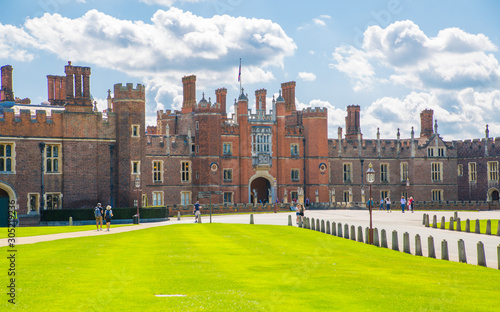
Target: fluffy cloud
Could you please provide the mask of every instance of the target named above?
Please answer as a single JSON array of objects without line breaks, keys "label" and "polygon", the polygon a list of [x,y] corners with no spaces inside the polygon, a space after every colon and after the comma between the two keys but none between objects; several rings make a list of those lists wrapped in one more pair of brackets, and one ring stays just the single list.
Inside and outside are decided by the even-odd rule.
[{"label": "fluffy cloud", "polygon": [[315,18],[313,18],[311,22],[305,23],[298,27],[297,26],[297,30],[302,30],[309,29],[313,26],[312,25],[323,27],[327,25],[326,22],[326,20],[331,19],[331,16],[327,15],[320,15],[319,17]]},{"label": "fluffy cloud", "polygon": [[300,79],[304,81],[315,81],[316,79],[316,75],[313,73],[303,72],[299,72],[298,75],[298,79]]},{"label": "fluffy cloud", "polygon": [[35,44],[31,36],[22,29],[9,25],[4,25],[0,24],[0,59],[12,59],[18,61],[30,61],[34,59],[34,55],[27,50]]},{"label": "fluffy cloud", "polygon": [[375,71],[363,52],[351,46],[343,46],[335,49],[333,56],[336,62],[335,64],[329,64],[330,68],[334,68],[341,72],[345,73],[351,80],[353,84],[353,90],[358,91],[371,88],[374,79]]}]

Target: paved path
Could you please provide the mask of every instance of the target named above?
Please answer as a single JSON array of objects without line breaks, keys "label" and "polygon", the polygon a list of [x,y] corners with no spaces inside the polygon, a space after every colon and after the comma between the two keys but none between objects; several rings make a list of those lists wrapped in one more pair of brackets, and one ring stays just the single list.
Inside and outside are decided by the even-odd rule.
[{"label": "paved path", "polygon": [[[403,233],[407,231],[410,235],[411,254],[415,254],[415,235],[419,234],[421,238],[423,255],[428,256],[427,243],[428,236],[433,235],[436,255],[437,260],[441,258],[441,240],[447,240],[450,261],[458,261],[458,240],[463,239],[465,243],[467,262],[471,264],[477,264],[477,244],[480,240],[484,244],[487,266],[497,269],[498,263],[497,246],[500,246],[500,236],[496,236],[427,228],[422,225],[423,213],[419,211],[412,213],[395,210],[391,213],[375,210],[373,214],[373,227],[378,228],[379,232],[383,229],[387,231],[388,247],[392,248],[392,231],[396,230],[398,234],[399,251],[403,251]],[[54,240],[78,237],[108,235],[154,227],[185,223],[194,224],[194,217],[182,218],[179,222],[176,217],[168,221],[153,223],[142,223],[141,225],[112,228],[110,232],[97,230],[24,237],[16,238],[16,244],[29,244]],[[368,211],[350,210],[311,210],[306,212],[307,217],[328,221],[351,225],[357,227],[362,226],[363,230],[369,226],[369,215]],[[292,215],[292,221],[295,226],[295,213],[282,213],[274,214],[254,214],[254,224],[288,225],[288,215]],[[459,212],[459,217],[463,220],[470,219],[471,223],[478,219],[500,219],[500,211],[487,211],[485,212]],[[212,217],[212,223],[235,223],[248,224],[250,218],[248,214],[238,214],[236,215],[221,215]],[[427,212],[432,217],[436,213],[439,222],[444,215],[447,221],[452,216],[453,212]],[[0,239],[0,247],[7,246],[7,239]],[[204,214],[202,222],[206,223],[210,222],[210,217]],[[493,222],[492,228],[496,228],[497,224]]]}]

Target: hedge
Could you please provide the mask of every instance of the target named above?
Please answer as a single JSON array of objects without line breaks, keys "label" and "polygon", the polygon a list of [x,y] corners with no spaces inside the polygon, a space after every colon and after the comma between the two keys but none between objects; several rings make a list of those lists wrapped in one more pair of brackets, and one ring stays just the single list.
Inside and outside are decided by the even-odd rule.
[{"label": "hedge", "polygon": [[[95,220],[94,213],[94,208],[91,209],[66,209],[48,210],[44,210],[41,216],[41,221],[68,221],[71,216],[74,221]],[[140,208],[139,211],[141,219],[166,218],[168,217],[168,211],[166,207],[156,207],[152,208]],[[113,219],[132,219],[137,212],[137,207],[131,207],[129,208],[113,208]]]}]

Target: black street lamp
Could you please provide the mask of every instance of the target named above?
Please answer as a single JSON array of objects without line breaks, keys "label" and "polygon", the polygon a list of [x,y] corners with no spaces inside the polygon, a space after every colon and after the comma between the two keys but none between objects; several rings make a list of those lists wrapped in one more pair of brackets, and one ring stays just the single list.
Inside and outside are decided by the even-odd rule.
[{"label": "black street lamp", "polygon": [[137,190],[138,197],[137,204],[137,224],[141,223],[140,222],[139,208],[140,198],[140,194],[139,189],[141,185],[141,180],[140,182],[139,174],[137,174],[136,177],[135,182],[135,186]]},{"label": "black street lamp", "polygon": [[373,245],[373,236],[372,217],[372,202],[373,204],[372,195],[372,183],[374,182],[375,178],[375,172],[371,163],[370,162],[366,175],[367,182],[369,183],[369,210],[370,218],[369,239],[369,243]]}]

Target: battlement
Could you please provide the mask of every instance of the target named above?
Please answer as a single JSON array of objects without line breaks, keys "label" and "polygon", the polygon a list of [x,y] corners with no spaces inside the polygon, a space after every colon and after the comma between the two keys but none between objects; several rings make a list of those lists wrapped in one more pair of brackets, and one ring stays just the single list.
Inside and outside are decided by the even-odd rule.
[{"label": "battlement", "polygon": [[304,127],[302,126],[285,126],[285,131],[286,135],[302,135],[304,131]]},{"label": "battlement", "polygon": [[123,84],[119,83],[114,85],[114,99],[135,100],[140,100],[145,101],[145,86],[141,84],[137,84],[137,88],[133,88],[133,84],[132,83],[128,83],[124,86]]},{"label": "battlement", "polygon": [[239,125],[232,123],[224,122],[221,126],[221,133],[227,135],[239,135],[240,131]]},{"label": "battlement", "polygon": [[328,114],[328,111],[326,107],[320,108],[321,107],[309,108],[311,107],[302,110],[302,118],[312,118],[323,117],[327,118]]}]

